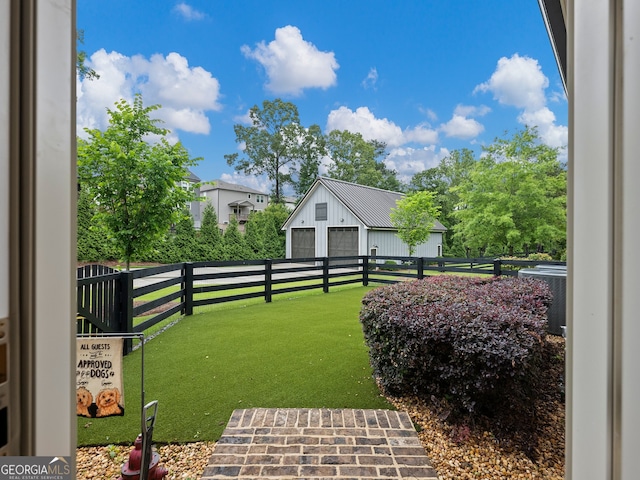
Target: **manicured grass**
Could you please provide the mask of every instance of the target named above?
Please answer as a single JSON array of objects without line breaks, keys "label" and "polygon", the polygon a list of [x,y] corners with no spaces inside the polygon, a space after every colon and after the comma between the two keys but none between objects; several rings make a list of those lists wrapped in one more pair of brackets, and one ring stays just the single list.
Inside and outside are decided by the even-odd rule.
[{"label": "manicured grass", "polygon": [[[367,352],[358,318],[361,298],[369,288],[353,287],[325,294],[317,291],[294,298],[275,298],[272,303],[251,304],[236,308],[217,309],[187,317],[146,344],[144,349],[146,401],[159,400],[159,409],[153,437],[155,442],[186,442],[218,439],[233,410],[239,408],[263,407],[332,408],[393,408],[380,394],[372,378]],[[78,418],[78,445],[100,445],[132,442],[140,431],[140,349],[124,358],[126,407],[126,416],[95,419]]]}]

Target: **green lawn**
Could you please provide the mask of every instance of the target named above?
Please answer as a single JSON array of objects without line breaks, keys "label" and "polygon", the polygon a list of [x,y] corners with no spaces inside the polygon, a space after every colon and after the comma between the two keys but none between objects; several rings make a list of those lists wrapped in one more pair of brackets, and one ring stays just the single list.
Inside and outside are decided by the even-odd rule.
[{"label": "green lawn", "polygon": [[[145,345],[145,379],[146,401],[159,400],[159,406],[154,435],[154,442],[186,442],[218,439],[233,410],[239,408],[263,407],[392,408],[380,394],[373,380],[359,320],[360,301],[368,287],[351,287],[325,294],[319,291],[305,292],[296,298],[275,297],[272,303],[243,304],[234,308],[221,308],[187,317]],[[78,417],[78,445],[100,445],[132,442],[140,431],[140,349],[125,358],[124,366],[125,374],[126,413],[124,417],[89,419]]]}]

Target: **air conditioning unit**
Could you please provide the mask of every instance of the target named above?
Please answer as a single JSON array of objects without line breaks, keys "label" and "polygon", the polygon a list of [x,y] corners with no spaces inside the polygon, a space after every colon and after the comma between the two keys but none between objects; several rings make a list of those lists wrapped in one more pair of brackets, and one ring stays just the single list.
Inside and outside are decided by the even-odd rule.
[{"label": "air conditioning unit", "polygon": [[567,275],[566,266],[552,265],[539,265],[532,269],[523,269],[518,272],[519,278],[534,278],[543,280],[548,284],[553,296],[551,305],[547,313],[548,321],[548,332],[555,335],[562,335],[563,331],[566,326],[566,277]]}]

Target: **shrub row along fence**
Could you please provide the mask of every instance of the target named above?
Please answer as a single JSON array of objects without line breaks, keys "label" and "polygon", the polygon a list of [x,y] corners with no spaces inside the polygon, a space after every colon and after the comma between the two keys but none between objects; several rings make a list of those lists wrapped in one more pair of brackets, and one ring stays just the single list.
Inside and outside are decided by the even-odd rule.
[{"label": "shrub row along fence", "polygon": [[[98,265],[80,266],[77,272],[77,333],[82,334],[119,333],[141,333],[176,314],[192,315],[195,308],[210,305],[253,298],[264,298],[264,302],[271,302],[274,295],[321,288],[325,294],[333,287],[350,284],[385,284],[423,278],[430,275],[448,273],[484,275],[517,275],[517,269],[543,264],[565,265],[561,262],[548,262],[486,258],[438,258],[349,256],[345,257],[318,257],[310,258],[212,262],[190,262],[126,271],[119,271]],[[125,350],[130,351],[131,345],[129,340]]]}]

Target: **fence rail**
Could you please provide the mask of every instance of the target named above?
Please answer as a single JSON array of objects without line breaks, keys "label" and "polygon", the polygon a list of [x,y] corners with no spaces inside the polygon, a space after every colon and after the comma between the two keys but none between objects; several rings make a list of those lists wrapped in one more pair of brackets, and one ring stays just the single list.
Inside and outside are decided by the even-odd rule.
[{"label": "fence rail", "polygon": [[[564,262],[549,262],[484,258],[451,258],[347,256],[343,257],[314,257],[308,258],[182,263],[128,271],[118,271],[99,265],[79,266],[77,276],[77,332],[84,334],[143,332],[175,314],[192,315],[195,308],[227,302],[263,297],[266,302],[271,302],[274,295],[317,289],[328,293],[332,287],[351,284],[386,284],[421,278],[434,274],[453,273],[496,275],[517,275],[517,269],[543,264],[564,265]],[[131,350],[131,340],[125,346],[126,353]],[[153,296],[151,300],[144,299],[145,296]]]}]

